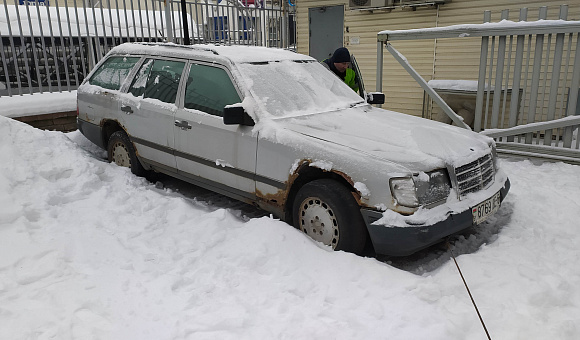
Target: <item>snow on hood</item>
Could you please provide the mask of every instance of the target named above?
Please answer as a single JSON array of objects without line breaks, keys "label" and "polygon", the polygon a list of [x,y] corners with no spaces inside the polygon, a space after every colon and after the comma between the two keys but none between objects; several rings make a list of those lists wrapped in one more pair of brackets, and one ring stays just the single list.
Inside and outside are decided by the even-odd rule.
[{"label": "snow on hood", "polygon": [[436,122],[391,111],[364,106],[355,108],[290,118],[277,119],[278,127],[318,139],[347,147],[381,160],[401,165],[412,171],[428,171],[448,165],[457,166],[471,162],[488,153],[492,139],[464,129]]}]

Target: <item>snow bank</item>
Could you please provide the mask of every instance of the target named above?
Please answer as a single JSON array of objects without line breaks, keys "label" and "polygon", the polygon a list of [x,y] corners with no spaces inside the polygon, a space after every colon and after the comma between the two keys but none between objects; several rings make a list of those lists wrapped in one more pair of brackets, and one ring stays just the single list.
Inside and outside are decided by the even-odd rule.
[{"label": "snow bank", "polygon": [[17,95],[10,97],[6,96],[1,98],[0,116],[11,117],[18,117],[64,112],[76,111],[76,91],[72,91],[70,92],[60,92],[37,94],[32,95],[28,94],[25,94],[21,96]]},{"label": "snow bank", "polygon": [[[102,159],[105,155],[77,132],[66,134],[39,130],[0,116],[0,339],[321,339],[487,339],[447,250],[434,249],[414,258],[392,259],[387,263],[327,249],[283,222],[268,218],[246,219],[168,189],[162,189]],[[464,274],[493,339],[580,339],[580,274],[576,260],[580,257],[578,225],[580,218],[580,167],[562,164],[534,165],[526,161],[501,163],[512,181],[512,190],[498,213],[470,234],[456,238],[453,248]]]}]

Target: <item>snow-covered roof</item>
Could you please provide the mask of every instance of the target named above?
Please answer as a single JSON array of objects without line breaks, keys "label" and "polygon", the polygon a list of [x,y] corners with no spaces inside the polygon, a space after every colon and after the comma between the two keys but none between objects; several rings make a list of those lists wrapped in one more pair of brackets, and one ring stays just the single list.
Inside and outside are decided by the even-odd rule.
[{"label": "snow-covered roof", "polygon": [[378,41],[425,39],[461,37],[472,37],[491,36],[506,35],[562,33],[580,32],[580,21],[551,20],[523,21],[517,22],[505,20],[495,23],[469,24],[452,25],[450,26],[403,30],[388,30],[380,31],[377,36]]},{"label": "snow-covered roof", "polygon": [[289,60],[316,61],[312,57],[282,49],[257,46],[229,45],[200,44],[187,46],[170,43],[126,43],[113,48],[112,53],[124,54],[122,53],[167,55],[186,58],[196,55],[218,59],[225,57],[236,63],[257,62],[284,61]]},{"label": "snow-covered roof", "polygon": [[[62,35],[66,37],[71,36],[110,36],[114,34],[117,37],[153,37],[166,35],[166,27],[165,13],[161,11],[132,10],[114,9],[114,10],[86,7],[86,17],[84,7],[77,8],[76,13],[74,7],[50,7],[40,6],[37,11],[36,6],[28,6],[28,11],[26,5],[7,5],[7,11],[0,11],[0,35],[5,36],[9,35],[8,22],[13,36],[30,36],[32,26],[32,35],[41,36],[41,27],[44,36],[49,36],[51,26],[54,37]],[[181,32],[181,12],[174,11],[172,15],[175,36]],[[196,24],[189,14],[188,22],[191,36],[198,37]],[[21,23],[17,23],[19,14]]]}]

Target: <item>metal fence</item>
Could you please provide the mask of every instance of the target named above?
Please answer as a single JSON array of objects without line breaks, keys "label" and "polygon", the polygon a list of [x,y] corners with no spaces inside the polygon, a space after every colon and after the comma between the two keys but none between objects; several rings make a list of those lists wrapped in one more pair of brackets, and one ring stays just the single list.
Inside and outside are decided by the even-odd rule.
[{"label": "metal fence", "polygon": [[[292,48],[295,43],[295,24],[292,4],[283,0],[222,0],[215,2],[208,0],[187,0],[183,5],[181,1],[135,0],[101,0],[92,5],[90,1],[72,0],[45,0],[15,2],[11,4],[4,0],[0,12],[0,96],[7,96],[59,91],[70,91],[77,88],[94,65],[113,47],[125,42],[171,42],[183,44],[187,36],[192,44],[239,44],[286,48]],[[185,21],[181,11],[183,7],[186,12]]]},{"label": "metal fence", "polygon": [[[475,83],[473,121],[472,128],[496,139],[499,151],[506,153],[559,160],[580,165],[580,139],[577,134],[580,120],[580,21],[567,21],[568,6],[560,6],[559,20],[547,20],[547,7],[539,8],[539,21],[527,21],[527,9],[521,9],[515,22],[504,21],[490,24],[491,13],[487,10],[483,19],[487,24],[461,25],[424,30],[388,31],[379,33],[379,46],[378,57],[382,60],[382,44],[419,83],[427,93],[457,125],[469,128],[464,121],[448,104],[441,95],[424,81],[390,43],[397,40],[482,37],[478,79]],[[501,20],[509,20],[510,13],[506,9],[502,14]],[[377,79],[382,79],[382,69],[377,71]]]}]

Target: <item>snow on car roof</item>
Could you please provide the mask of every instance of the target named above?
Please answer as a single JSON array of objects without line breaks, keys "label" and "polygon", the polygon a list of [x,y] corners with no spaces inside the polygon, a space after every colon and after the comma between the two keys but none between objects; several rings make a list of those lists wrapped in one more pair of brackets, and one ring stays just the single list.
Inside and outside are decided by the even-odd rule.
[{"label": "snow on car roof", "polygon": [[193,56],[202,56],[206,58],[222,59],[219,56],[227,58],[236,63],[282,61],[286,60],[315,61],[315,59],[305,55],[282,49],[257,46],[242,46],[238,45],[232,46],[206,44],[186,45],[179,45],[171,43],[125,43],[114,48],[112,52],[121,54],[125,53],[132,54],[150,54],[189,58]]}]

